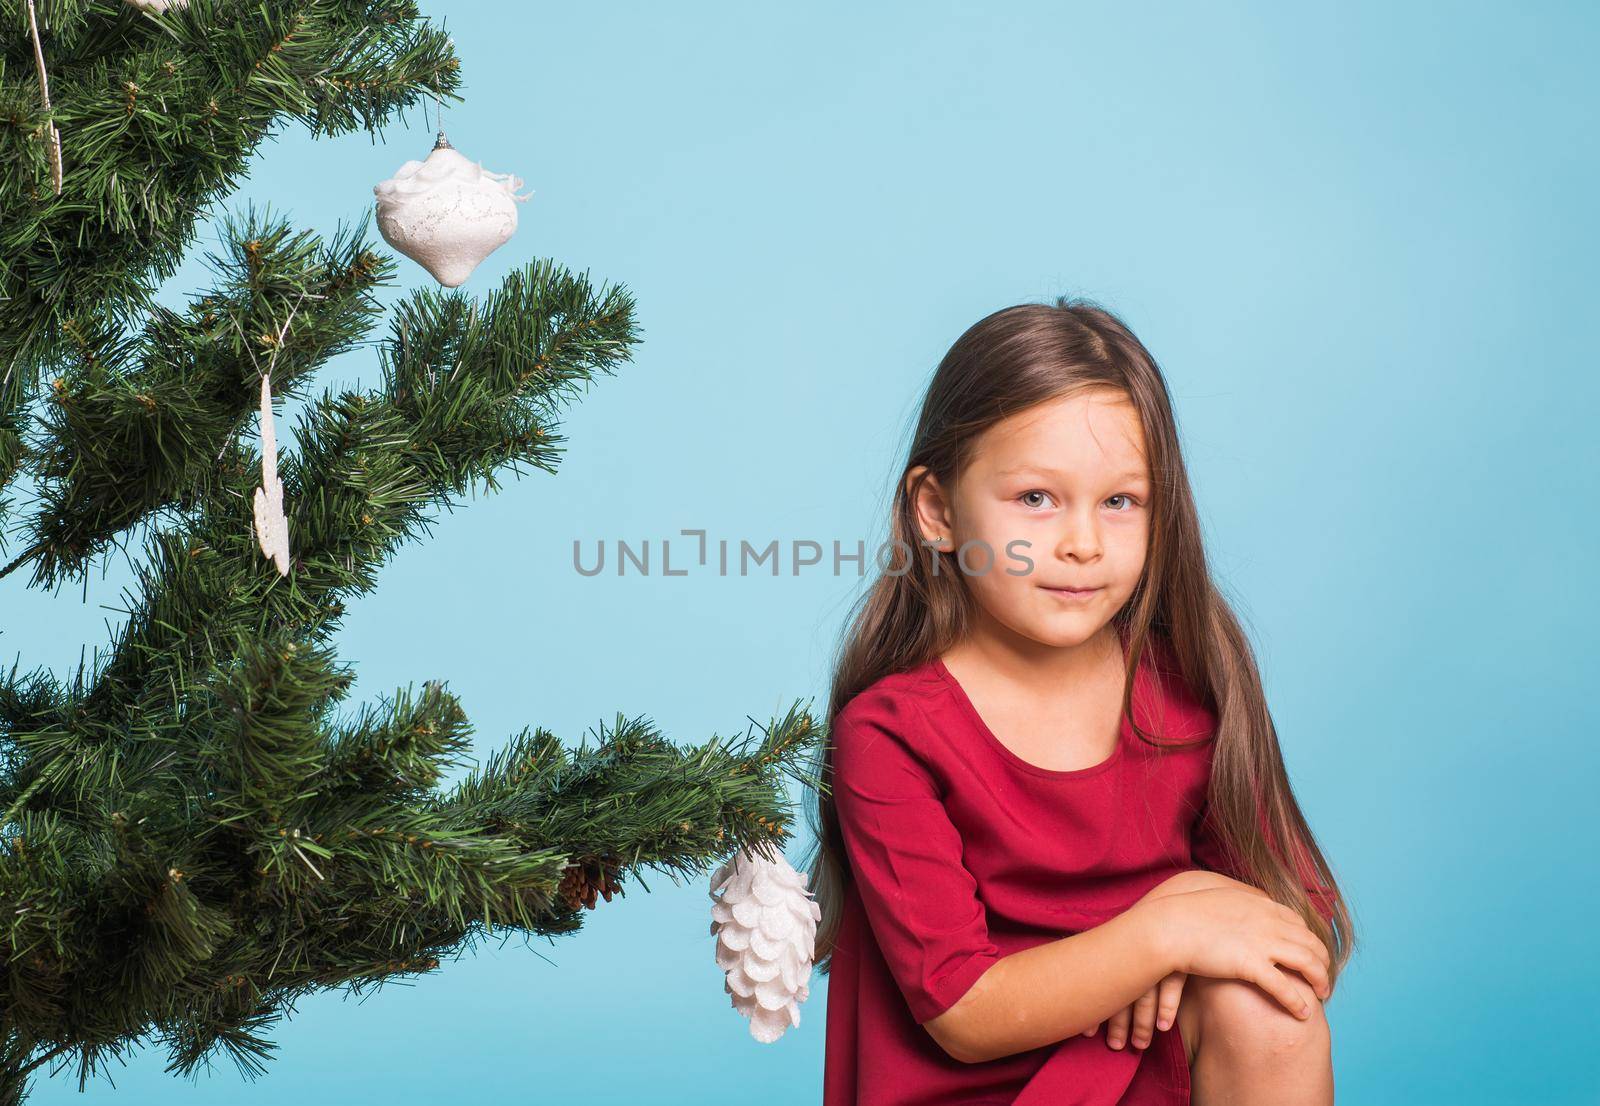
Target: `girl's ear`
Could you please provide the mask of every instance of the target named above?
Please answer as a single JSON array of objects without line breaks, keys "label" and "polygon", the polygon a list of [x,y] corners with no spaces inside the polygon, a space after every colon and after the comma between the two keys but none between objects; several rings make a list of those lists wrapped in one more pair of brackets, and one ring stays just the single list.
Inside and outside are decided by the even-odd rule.
[{"label": "girl's ear", "polygon": [[909,469],[905,478],[905,487],[922,540],[941,550],[953,550],[955,546],[954,533],[954,512],[941,485],[924,464]]}]

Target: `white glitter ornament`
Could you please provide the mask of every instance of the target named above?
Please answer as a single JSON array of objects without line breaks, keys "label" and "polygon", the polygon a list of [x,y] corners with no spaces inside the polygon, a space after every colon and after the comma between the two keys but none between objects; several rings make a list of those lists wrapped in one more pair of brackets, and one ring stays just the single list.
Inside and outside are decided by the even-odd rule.
[{"label": "white glitter ornament", "polygon": [[259,427],[262,458],[262,484],[254,493],[254,529],[259,547],[264,555],[272,559],[281,575],[287,575],[289,568],[288,522],[283,507],[283,485],[277,475],[277,453],[271,400],[270,371],[261,378]]},{"label": "white glitter ornament", "polygon": [[127,3],[145,12],[154,12],[158,14],[164,13],[170,9],[187,7],[188,0],[126,0]]},{"label": "white glitter ornament", "polygon": [[821,908],[806,887],[806,879],[778,852],[776,861],[743,849],[716,870],[711,879],[712,917],[710,932],[716,939],[715,960],[725,974],[724,988],[736,1009],[750,1020],[750,1034],[761,1043],[775,1043],[790,1026],[800,1026],[799,1004],[807,999]]},{"label": "white glitter ornament", "polygon": [[442,285],[454,288],[465,281],[478,264],[513,235],[518,223],[517,203],[531,198],[515,194],[524,182],[514,175],[491,172],[455,151],[441,129],[434,148],[425,161],[406,161],[392,178],[375,185],[378,225],[383,237],[392,246],[424,267]]}]

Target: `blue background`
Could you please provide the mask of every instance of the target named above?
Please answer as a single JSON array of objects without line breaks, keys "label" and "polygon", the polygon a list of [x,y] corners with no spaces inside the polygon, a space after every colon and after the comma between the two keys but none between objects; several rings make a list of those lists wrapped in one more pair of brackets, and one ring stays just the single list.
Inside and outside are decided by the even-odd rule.
[{"label": "blue background", "polygon": [[[1596,81],[1582,69],[1599,22],[1591,5],[1339,5],[1313,12],[1276,5],[901,4],[531,5],[425,3],[455,36],[468,100],[444,113],[457,148],[535,189],[516,234],[465,286],[483,294],[509,269],[542,255],[635,291],[644,338],[633,362],[598,384],[565,421],[570,441],[559,477],[534,472],[454,512],[383,571],[378,592],[352,605],[340,650],[358,671],[357,702],[438,677],[465,699],[481,756],[524,725],[545,725],[572,741],[618,712],[647,715],[684,743],[737,732],[801,697],[823,702],[829,657],[861,578],[823,566],[772,576],[579,577],[571,543],[660,541],[703,527],[713,540],[875,542],[922,386],[953,338],[984,313],[1017,301],[1087,293],[1121,313],[1162,363],[1173,391],[1216,573],[1253,634],[1296,792],[1353,905],[1362,947],[1330,1007],[1340,1101],[1355,1103],[1596,1102],[1593,783],[1597,768],[1593,646],[1597,384],[1587,326],[1596,282]],[[246,1084],[227,1061],[196,1084],[163,1075],[161,1051],[148,1049],[88,1088],[90,1101],[281,1103],[820,1101],[826,990],[818,975],[800,1027],[771,1047],[753,1042],[713,966],[706,884],[649,874],[567,940],[498,946],[362,1001],[318,996],[274,1032],[281,1054],[264,1080]],[[314,143],[299,129],[266,146],[232,207],[267,201],[324,233],[371,206],[371,185],[431,146],[432,111],[385,132]],[[107,638],[128,566],[116,558],[84,588],[34,595],[20,572],[0,583],[4,660],[66,672]],[[359,350],[323,374],[330,386],[377,382],[375,359]],[[204,282],[203,240],[163,295],[175,304]],[[37,1103],[85,1102],[68,1071],[36,1086]],[[403,285],[431,283],[402,258]]]}]

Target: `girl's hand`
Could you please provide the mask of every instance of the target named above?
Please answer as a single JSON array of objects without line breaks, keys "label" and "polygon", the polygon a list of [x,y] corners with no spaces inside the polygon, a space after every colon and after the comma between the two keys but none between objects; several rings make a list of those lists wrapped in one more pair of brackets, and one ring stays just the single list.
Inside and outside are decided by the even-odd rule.
[{"label": "girl's hand", "polygon": [[1330,992],[1328,951],[1298,913],[1251,887],[1212,887],[1148,898],[1135,905],[1151,914],[1173,953],[1178,971],[1210,977],[1252,981],[1299,1018],[1309,1018],[1314,1000],[1325,999]]},{"label": "girl's hand", "polygon": [[[1174,972],[1154,986],[1132,1005],[1084,1031],[1083,1036],[1093,1036],[1104,1025],[1107,1030],[1106,1040],[1109,1047],[1120,1048],[1131,1039],[1136,1048],[1148,1047],[1155,1029],[1168,1030],[1175,1019],[1187,973]],[[1177,874],[1148,891],[1138,902],[1143,902],[1166,895],[1183,893],[1208,887],[1233,886],[1244,888],[1248,886],[1221,874],[1201,869],[1194,869]]]},{"label": "girl's hand", "polygon": [[1114,1015],[1104,1023],[1098,1023],[1084,1032],[1084,1036],[1093,1036],[1102,1024],[1106,1025],[1106,1040],[1109,1047],[1120,1048],[1130,1040],[1130,1021],[1131,1025],[1131,1042],[1136,1048],[1145,1049],[1151,1042],[1155,1028],[1167,1031],[1174,1023],[1187,973],[1175,972],[1166,977],[1133,1004]]}]

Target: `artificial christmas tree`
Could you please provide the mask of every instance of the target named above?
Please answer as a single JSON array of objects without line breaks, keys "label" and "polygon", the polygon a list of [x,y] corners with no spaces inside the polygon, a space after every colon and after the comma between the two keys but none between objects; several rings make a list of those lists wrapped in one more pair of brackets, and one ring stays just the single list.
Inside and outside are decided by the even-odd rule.
[{"label": "artificial christmas tree", "polygon": [[627,719],[570,749],[543,729],[525,730],[458,783],[440,786],[471,733],[463,707],[436,681],[352,713],[337,711],[353,680],[329,647],[349,598],[369,591],[385,558],[430,527],[432,510],[519,462],[555,471],[561,406],[627,358],[638,339],[631,296],[541,258],[515,270],[481,300],[429,286],[402,299],[378,348],[383,386],[314,397],[272,473],[249,429],[276,396],[306,397],[319,366],[362,341],[381,313],[374,294],[396,271],[359,226],[326,239],[253,212],[225,219],[215,285],[178,312],[152,298],[216,203],[236,188],[259,141],[288,119],[323,135],[370,130],[432,96],[455,98],[458,71],[449,39],[407,0],[206,0],[137,6],[117,0],[0,0],[0,539],[0,587],[77,580],[139,528],[148,532],[127,615],[106,653],[72,679],[0,671],[0,1106],[20,1102],[36,1069],[75,1064],[82,1079],[143,1041],[165,1045],[174,1071],[190,1072],[217,1052],[256,1072],[272,1047],[264,1034],[299,995],[421,972],[495,928],[563,935],[646,866],[691,876],[746,848],[781,845],[788,836],[787,778],[811,785],[802,766],[820,731],[799,704],[736,742],[677,748],[642,719]]}]

